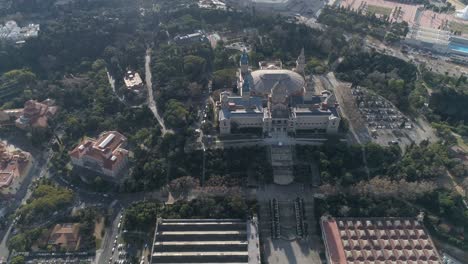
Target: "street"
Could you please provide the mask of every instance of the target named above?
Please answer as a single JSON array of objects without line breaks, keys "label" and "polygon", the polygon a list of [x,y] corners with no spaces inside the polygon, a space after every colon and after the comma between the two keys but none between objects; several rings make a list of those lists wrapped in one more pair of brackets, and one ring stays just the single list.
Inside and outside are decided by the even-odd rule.
[{"label": "street", "polygon": [[[47,166],[52,156],[52,151],[42,152],[42,157],[38,157],[35,161],[29,173],[24,180],[20,188],[15,195],[14,199],[9,209],[10,212],[16,211],[20,206],[20,205],[25,204],[31,195],[31,187],[33,186],[34,180],[47,176]],[[13,228],[15,224],[15,221],[11,221],[10,223],[7,223],[8,227],[6,230],[0,232],[0,236],[2,239],[0,245],[0,259],[8,259],[9,251],[6,245],[7,240],[9,239],[10,233]]]}]

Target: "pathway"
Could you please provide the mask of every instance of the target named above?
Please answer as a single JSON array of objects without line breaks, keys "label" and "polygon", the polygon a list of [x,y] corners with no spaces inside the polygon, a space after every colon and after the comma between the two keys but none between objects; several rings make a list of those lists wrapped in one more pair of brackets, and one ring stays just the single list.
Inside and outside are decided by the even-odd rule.
[{"label": "pathway", "polygon": [[116,92],[115,83],[115,81],[113,77],[112,77],[106,67],[106,71],[109,83],[113,91],[113,92],[119,100],[123,103],[125,103],[123,98],[119,97]]},{"label": "pathway", "polygon": [[151,62],[151,54],[152,50],[148,47],[146,51],[145,60],[145,78],[146,84],[148,91],[148,106],[157,120],[161,128],[161,131],[164,136],[168,132],[172,133],[174,131],[166,129],[163,118],[159,115],[156,103],[154,99],[152,85],[152,77],[150,64]]}]

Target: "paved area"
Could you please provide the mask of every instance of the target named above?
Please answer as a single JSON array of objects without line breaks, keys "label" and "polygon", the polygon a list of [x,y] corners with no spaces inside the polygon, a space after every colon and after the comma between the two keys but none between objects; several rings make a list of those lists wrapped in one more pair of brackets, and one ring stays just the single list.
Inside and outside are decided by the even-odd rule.
[{"label": "paved area", "polygon": [[264,249],[265,250],[266,262],[270,264],[282,264],[286,263],[293,264],[298,263],[302,264],[303,263],[318,264],[322,263],[318,255],[318,252],[311,250],[308,241],[300,240],[289,241],[283,240],[273,240],[269,238],[265,240],[265,244]]},{"label": "paved area", "polygon": [[[260,207],[260,216],[259,214],[260,223],[259,227],[262,241],[264,257],[267,263],[310,263],[314,264],[322,263],[319,256],[321,248],[321,242],[316,230],[313,202],[313,197],[314,189],[302,184],[294,183],[289,185],[284,186],[273,184],[263,186],[257,190],[257,197]],[[295,220],[293,206],[293,200],[299,197],[304,198],[306,222],[308,227],[306,238],[300,239],[296,238],[295,233]],[[281,222],[280,224],[281,232],[284,236],[283,239],[272,239],[271,234],[271,226],[269,208],[269,200],[274,198],[279,201]]]},{"label": "paved area", "polygon": [[163,118],[159,115],[156,103],[153,95],[152,76],[150,62],[151,64],[151,55],[152,51],[150,47],[146,50],[145,61],[145,78],[146,84],[148,91],[148,106],[157,120],[161,128],[162,133],[163,135],[167,133],[168,132],[172,132],[172,130],[168,130],[165,125]]}]

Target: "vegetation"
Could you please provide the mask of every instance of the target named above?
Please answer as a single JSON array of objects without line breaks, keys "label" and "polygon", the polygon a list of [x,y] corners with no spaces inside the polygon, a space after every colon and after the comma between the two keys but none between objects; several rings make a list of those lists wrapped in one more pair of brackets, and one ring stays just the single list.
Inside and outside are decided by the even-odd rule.
[{"label": "vegetation", "polygon": [[27,203],[19,208],[17,214],[19,217],[19,224],[29,224],[35,221],[40,221],[45,219],[50,218],[51,214],[65,208],[70,205],[73,200],[73,193],[71,190],[61,187],[59,187],[47,182],[43,182],[37,186],[33,192],[30,199],[28,199]]},{"label": "vegetation", "polygon": [[359,146],[349,146],[343,143],[334,144],[337,142],[327,142],[329,143],[319,147],[311,146],[296,146],[296,155],[300,160],[302,162],[312,163],[317,162],[320,172],[320,178],[323,183],[331,183],[339,185],[348,185],[359,181],[365,179],[366,175],[363,169],[363,161],[361,149]]},{"label": "vegetation", "polygon": [[[463,75],[457,78],[446,75],[442,75],[434,73],[424,68],[423,73],[423,79],[428,88],[432,90],[431,96],[429,98],[429,111],[425,113],[432,122],[439,123],[435,126],[438,130],[443,132],[444,129],[448,128],[464,137],[468,137],[468,111],[465,106],[468,99],[468,94],[466,87],[468,84],[467,76]],[[446,134],[444,138],[453,143],[453,138],[449,139],[450,135]]]},{"label": "vegetation", "polygon": [[338,78],[351,82],[355,85],[359,85],[364,86],[375,91],[389,100],[401,110],[406,111],[410,111],[410,103],[408,98],[414,88],[414,82],[416,78],[416,74],[417,70],[415,66],[395,57],[390,56],[375,52],[368,53],[362,51],[361,53],[353,54],[346,56],[336,69]]},{"label": "vegetation", "polygon": [[244,219],[256,212],[256,203],[253,201],[248,201],[238,196],[234,195],[227,197],[206,197],[202,196],[190,201],[180,200],[171,205],[164,206],[158,202],[149,201],[136,203],[126,210],[123,224],[124,228],[129,231],[139,231],[148,232],[154,229],[157,217],[166,218],[173,218],[177,219],[182,218],[237,218]]},{"label": "vegetation", "polygon": [[12,257],[12,258],[10,263],[13,264],[25,264],[25,260],[24,256],[20,255],[19,255]]},{"label": "vegetation", "polygon": [[14,250],[18,252],[22,252],[30,250],[33,244],[37,243],[40,237],[41,238],[47,231],[48,230],[41,228],[32,228],[34,229],[27,230],[11,237],[8,241],[7,246],[10,251]]},{"label": "vegetation", "polygon": [[[319,22],[335,28],[340,28],[349,32],[357,33],[363,35],[370,35],[378,39],[387,41],[388,42],[395,42],[405,37],[408,32],[408,26],[406,22],[396,23],[390,23],[388,20],[389,15],[388,10],[383,8],[377,10],[374,6],[369,6],[368,13],[364,14],[362,10],[356,12],[342,7],[335,7],[327,6],[322,11],[318,19]],[[377,18],[376,13],[383,14],[382,18]]]}]

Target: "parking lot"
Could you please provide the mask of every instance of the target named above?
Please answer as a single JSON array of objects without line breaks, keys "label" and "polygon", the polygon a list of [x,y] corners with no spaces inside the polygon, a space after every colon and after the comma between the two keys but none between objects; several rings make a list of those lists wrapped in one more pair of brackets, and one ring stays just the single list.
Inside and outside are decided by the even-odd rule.
[{"label": "parking lot", "polygon": [[413,121],[398,110],[392,103],[381,96],[365,88],[360,87],[356,87],[351,90],[359,112],[369,132],[372,137],[372,141],[381,145],[397,145],[406,146],[414,143],[418,143],[426,139],[432,140],[436,138],[432,129],[425,121],[418,119]]}]

